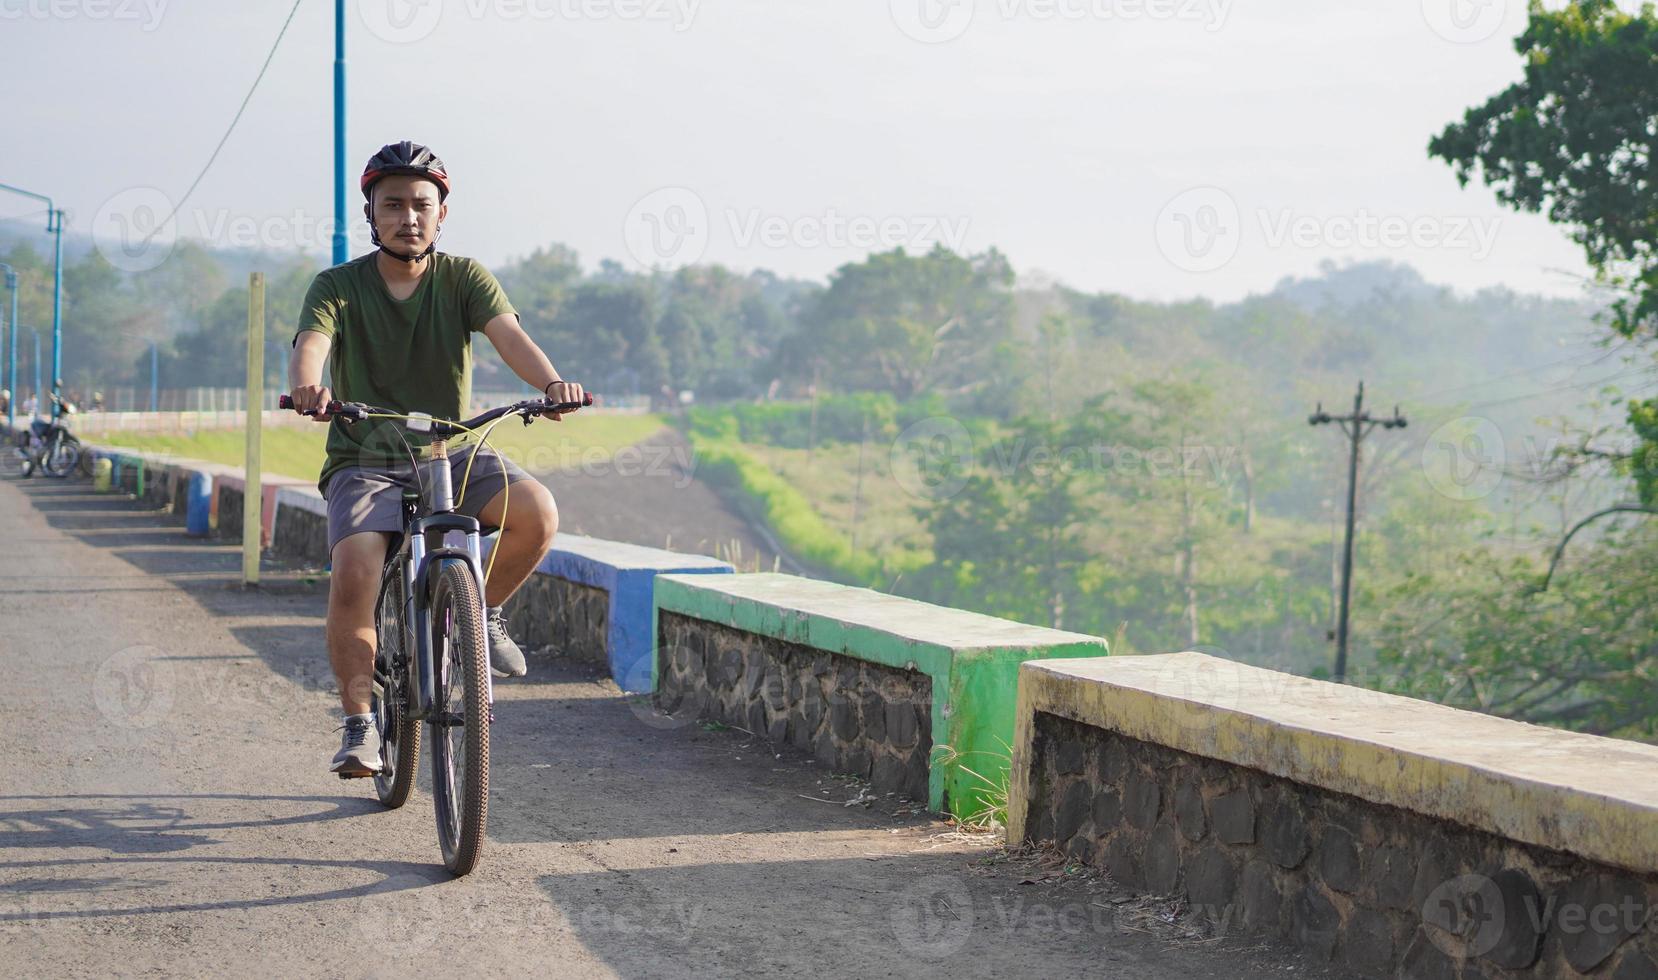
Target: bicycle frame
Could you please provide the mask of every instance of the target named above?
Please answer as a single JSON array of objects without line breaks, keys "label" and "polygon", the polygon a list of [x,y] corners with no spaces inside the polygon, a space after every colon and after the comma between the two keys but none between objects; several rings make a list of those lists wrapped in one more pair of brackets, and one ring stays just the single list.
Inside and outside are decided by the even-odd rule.
[{"label": "bicycle frame", "polygon": [[[573,411],[595,403],[589,392],[581,402],[559,403],[530,400],[495,409],[463,424],[420,415],[425,424],[418,430],[434,433],[424,486],[425,517],[405,518],[403,537],[394,561],[401,562],[405,623],[412,624],[415,639],[408,666],[412,678],[413,702],[405,707],[412,719],[431,722],[442,667],[433,648],[429,596],[432,580],[446,561],[465,561],[483,597],[486,580],[481,554],[481,528],[477,520],[454,513],[453,491],[446,446],[447,437],[462,431],[468,432],[513,413],[523,414],[526,426],[542,411]],[[378,416],[411,419],[408,415],[357,403],[330,402],[325,408],[328,414],[347,422]],[[455,531],[465,535],[464,547],[446,545],[446,536]],[[485,671],[487,704],[493,705],[493,677]],[[296,407],[288,394],[278,398],[278,408],[288,409]]]},{"label": "bicycle frame", "polygon": [[[454,513],[450,469],[443,440],[433,442],[433,458],[426,463],[425,496],[422,500],[427,514],[407,521],[397,557],[404,586],[404,622],[412,624],[415,645],[408,652],[413,699],[406,709],[414,720],[431,721],[442,664],[433,643],[430,600],[431,582],[445,561],[465,561],[477,582],[482,597],[485,580],[481,554],[481,528],[477,519]],[[444,543],[451,532],[464,534],[464,547],[454,547]],[[487,699],[493,706],[493,684],[490,678]]]}]

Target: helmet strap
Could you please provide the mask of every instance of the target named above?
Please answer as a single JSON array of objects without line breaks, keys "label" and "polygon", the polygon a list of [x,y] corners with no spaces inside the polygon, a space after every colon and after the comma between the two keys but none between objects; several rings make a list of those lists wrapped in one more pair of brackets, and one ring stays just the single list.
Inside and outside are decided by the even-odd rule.
[{"label": "helmet strap", "polygon": [[421,253],[407,255],[394,251],[381,241],[371,217],[369,221],[370,226],[372,243],[384,254],[392,258],[407,264],[416,264],[434,253],[438,238],[441,236],[441,223],[438,227],[432,243],[427,246]]}]

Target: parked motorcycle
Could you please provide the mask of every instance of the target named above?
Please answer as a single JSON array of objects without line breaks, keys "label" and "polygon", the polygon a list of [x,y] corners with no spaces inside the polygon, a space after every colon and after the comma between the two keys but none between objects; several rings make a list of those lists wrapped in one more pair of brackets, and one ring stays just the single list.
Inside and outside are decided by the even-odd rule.
[{"label": "parked motorcycle", "polygon": [[82,444],[67,428],[68,420],[77,411],[73,404],[53,395],[52,399],[60,408],[56,419],[32,419],[28,428],[18,433],[16,451],[21,460],[21,475],[26,478],[32,476],[37,469],[49,476],[61,478],[69,475],[81,461],[83,451]]}]

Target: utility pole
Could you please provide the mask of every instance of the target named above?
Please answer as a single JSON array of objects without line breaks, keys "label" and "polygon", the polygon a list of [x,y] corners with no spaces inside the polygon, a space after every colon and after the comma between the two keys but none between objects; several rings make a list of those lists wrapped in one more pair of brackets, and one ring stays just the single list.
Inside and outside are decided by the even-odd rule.
[{"label": "utility pole", "polygon": [[[52,344],[52,393],[58,393],[61,372],[62,250],[62,239],[64,212],[55,207],[52,198],[6,184],[0,184],[0,189],[46,202],[48,217],[46,231],[54,235],[53,321]],[[56,419],[58,415],[58,406],[54,400],[50,403],[49,418]],[[43,401],[37,389],[37,402]]]},{"label": "utility pole", "polygon": [[15,405],[18,400],[19,391],[16,375],[18,304],[17,295],[19,280],[15,270],[8,264],[0,263],[0,268],[5,269],[5,284],[10,294],[10,314],[7,320],[8,328],[8,341],[7,356],[9,365],[5,387],[9,390],[7,409],[7,425],[15,428]]},{"label": "utility pole", "polygon": [[855,481],[852,505],[852,513],[851,544],[853,551],[857,549],[861,516],[861,491],[864,473],[865,457],[865,448],[867,441],[869,425],[867,414],[863,419],[863,424],[859,447],[858,464]]},{"label": "utility pole", "polygon": [[1356,494],[1361,444],[1365,436],[1377,426],[1387,429],[1406,427],[1407,422],[1395,406],[1392,419],[1374,419],[1363,408],[1364,386],[1362,379],[1358,385],[1352,415],[1332,416],[1323,410],[1321,401],[1308,421],[1311,426],[1333,423],[1339,424],[1350,442],[1349,481],[1347,500],[1346,532],[1343,558],[1339,617],[1337,633],[1337,648],[1333,678],[1338,684],[1345,681],[1348,654],[1352,569],[1356,513]]},{"label": "utility pole", "polygon": [[349,260],[346,209],[346,61],[345,57],[346,27],[346,0],[335,0],[335,54],[333,78],[333,146],[334,164],[333,195],[335,222],[332,237],[332,261],[336,266]]},{"label": "utility pole", "polygon": [[32,330],[34,347],[32,360],[34,379],[33,395],[35,402],[35,415],[39,414],[42,406],[46,401],[42,394],[41,347],[39,330]]},{"label": "utility pole", "polygon": [[820,374],[820,367],[814,366],[813,380],[809,388],[809,393],[811,401],[806,465],[809,472],[812,468],[817,431],[818,397]]}]

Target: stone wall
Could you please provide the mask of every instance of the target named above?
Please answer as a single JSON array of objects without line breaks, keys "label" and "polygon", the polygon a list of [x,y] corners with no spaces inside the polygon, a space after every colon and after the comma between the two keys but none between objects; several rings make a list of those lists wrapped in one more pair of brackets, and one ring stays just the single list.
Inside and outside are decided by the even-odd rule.
[{"label": "stone wall", "polygon": [[181,475],[177,470],[170,468],[148,468],[145,474],[145,490],[142,501],[147,507],[172,513],[175,498],[182,494],[182,489],[178,486]]},{"label": "stone wall", "polygon": [[115,489],[130,494],[137,494],[140,477],[140,467],[145,467],[143,474],[145,484],[146,496],[149,492],[149,485],[152,481],[153,474],[148,471],[147,465],[133,457],[128,457],[119,464],[119,479]]},{"label": "stone wall", "polygon": [[552,656],[573,658],[603,666],[608,666],[609,595],[606,591],[548,574],[534,574],[506,604],[505,611],[510,633],[526,652],[549,648]]},{"label": "stone wall", "polygon": [[931,726],[932,684],[925,674],[880,665],[662,610],[658,615],[658,706],[668,713],[717,721],[744,730],[779,747],[787,745],[810,754],[831,769],[870,780],[876,792],[895,792],[924,803],[929,795],[929,763],[933,742]]},{"label": "stone wall", "polygon": [[[331,560],[327,545],[327,517],[295,506],[283,506],[279,503],[279,509],[273,530],[270,551],[274,554],[318,565],[326,565]],[[236,523],[240,523],[240,497],[238,493]],[[224,514],[221,509],[221,527]]]},{"label": "stone wall", "polygon": [[1124,886],[1158,894],[1181,895],[1220,931],[1286,939],[1363,977],[1530,978],[1589,976],[1628,980],[1658,977],[1658,929],[1650,913],[1658,898],[1658,876],[1632,874],[1569,855],[1146,742],[1043,712],[1036,712],[1026,838],[1053,842],[1079,861],[1102,867]]},{"label": "stone wall", "polygon": [[215,487],[214,492],[217,496],[215,533],[220,537],[239,540],[242,534],[244,493],[242,489],[222,483]]},{"label": "stone wall", "polygon": [[194,472],[188,469],[176,468],[171,471],[170,480],[170,496],[167,506],[171,514],[183,520],[188,520],[191,482],[194,478]]}]

